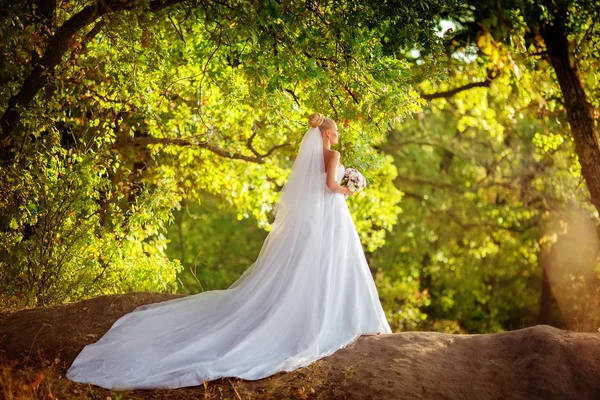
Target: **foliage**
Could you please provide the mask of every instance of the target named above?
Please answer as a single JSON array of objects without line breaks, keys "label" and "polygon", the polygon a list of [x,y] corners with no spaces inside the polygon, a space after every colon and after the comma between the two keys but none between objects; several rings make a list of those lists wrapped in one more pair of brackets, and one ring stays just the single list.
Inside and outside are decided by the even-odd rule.
[{"label": "foliage", "polygon": [[[398,171],[397,185],[404,192],[403,211],[385,246],[370,256],[371,266],[379,270],[379,293],[391,292],[390,286],[399,290],[395,298],[383,298],[388,317],[400,329],[437,329],[440,321],[458,321],[458,326],[449,326],[452,331],[486,332],[520,328],[537,323],[542,312],[542,255],[550,248],[563,248],[551,269],[555,316],[545,323],[575,328],[573,317],[579,317],[578,328],[589,330],[598,322],[597,292],[600,262],[592,255],[578,264],[572,255],[583,252],[582,244],[567,237],[580,229],[580,222],[564,217],[563,211],[572,207],[593,218],[594,211],[582,179],[572,137],[567,128],[565,113],[558,99],[548,96],[557,93],[557,84],[551,74],[517,57],[502,43],[490,43],[483,34],[476,45],[454,40],[448,49],[450,78],[447,83],[425,81],[421,85],[424,97],[432,100],[414,119],[397,126],[383,149],[394,156]],[[415,323],[407,325],[405,314],[409,311]],[[586,238],[593,241],[594,232]]]},{"label": "foliage", "polygon": [[115,293],[133,288],[145,290],[160,288],[165,291],[174,291],[173,279],[180,267],[178,262],[167,260],[165,253],[165,243],[160,232],[170,217],[170,208],[174,206],[170,193],[162,188],[141,193],[128,211],[124,212],[116,203],[124,198],[123,190],[109,192],[111,184],[108,171],[113,166],[100,154],[92,152],[83,156],[73,149],[65,149],[52,142],[53,136],[48,135],[31,147],[32,156],[17,165],[0,171],[0,180],[4,189],[0,209],[3,221],[10,229],[0,235],[3,246],[0,256],[0,290],[4,306],[46,305],[104,293]]},{"label": "foliage", "polygon": [[254,262],[267,235],[266,231],[258,227],[258,222],[252,217],[239,219],[235,207],[225,204],[217,197],[204,194],[198,203],[183,202],[180,208],[174,212],[175,221],[164,234],[169,241],[166,252],[170,259],[179,259],[184,268],[178,274],[179,292],[191,294],[214,289],[226,289]]},{"label": "foliage", "polygon": [[[597,4],[578,0],[549,3],[428,1],[374,2],[170,1],[171,7],[158,7],[159,2],[104,1],[114,8],[98,7],[96,19],[77,20],[90,3],[81,0],[61,3],[48,20],[42,9],[18,2],[8,5],[0,29],[0,106],[5,116],[19,114],[14,130],[4,126],[0,146],[10,146],[13,157],[2,151],[0,213],[0,301],[5,305],[49,304],[131,289],[194,292],[228,287],[255,258],[272,221],[272,210],[306,128],[306,116],[316,110],[338,121],[343,165],[359,169],[369,181],[368,189],[347,199],[389,320],[396,330],[430,329],[448,332],[494,332],[543,322],[589,330],[598,322],[598,256],[593,250],[597,215],[590,203],[591,193],[568,112],[581,105],[567,100],[543,37],[551,21],[566,27],[572,68],[575,64],[592,112],[599,106]],[[81,27],[71,32],[62,53],[57,32],[76,19]],[[543,273],[550,274],[551,303],[543,300],[548,293]],[[45,55],[60,54],[55,64],[43,64]],[[441,33],[440,17],[454,30]],[[549,322],[541,317],[551,307]]]},{"label": "foliage", "polygon": [[[58,4],[56,9],[20,3],[8,5],[0,30],[2,47],[0,102],[2,110],[2,179],[7,190],[2,209],[2,246],[3,300],[7,304],[48,304],[122,290],[173,290],[179,263],[166,259],[164,231],[180,201],[191,204],[210,194],[235,208],[238,218],[253,218],[259,227],[268,231],[272,208],[289,171],[310,111],[319,111],[339,121],[344,165],[359,168],[370,182],[370,192],[350,201],[362,241],[370,250],[380,247],[396,222],[401,194],[391,183],[396,173],[391,159],[373,148],[385,140],[388,125],[420,109],[423,102],[412,88],[412,79],[440,75],[439,69],[418,68],[389,51],[389,45],[428,48],[433,61],[443,39],[435,34],[434,18],[452,7],[427,1],[403,6],[411,14],[378,13],[377,3],[216,2],[211,4],[172,0],[166,9],[161,1],[89,3],[81,0]],[[418,14],[426,8],[431,18],[421,19]],[[216,286],[227,279],[214,276]],[[423,30],[417,38],[409,32]],[[19,176],[18,170],[32,171]],[[236,267],[225,276],[232,277]]]}]

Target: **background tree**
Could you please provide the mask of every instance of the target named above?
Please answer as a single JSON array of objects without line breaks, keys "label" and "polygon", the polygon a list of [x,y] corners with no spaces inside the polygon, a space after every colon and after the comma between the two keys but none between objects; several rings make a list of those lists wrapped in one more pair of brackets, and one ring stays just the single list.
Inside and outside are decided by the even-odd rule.
[{"label": "background tree", "polygon": [[[370,256],[371,265],[380,268],[381,286],[392,319],[399,329],[431,329],[453,331],[485,332],[519,328],[537,323],[544,323],[575,329],[595,330],[599,319],[598,304],[599,294],[596,221],[597,216],[585,187],[576,149],[576,138],[567,131],[568,114],[559,95],[560,88],[549,64],[538,56],[523,53],[515,44],[526,42],[525,31],[501,31],[506,18],[516,15],[503,7],[505,19],[496,16],[497,8],[473,5],[470,15],[456,16],[455,36],[446,46],[450,79],[444,84],[425,81],[421,85],[424,98],[431,102],[413,122],[399,125],[382,148],[395,156],[398,169],[397,185],[405,193],[399,222],[383,248]],[[587,69],[598,56],[592,52],[581,58],[587,58],[582,75],[594,84],[595,68]],[[495,40],[487,24],[495,24],[507,43]],[[418,52],[413,52],[417,64],[424,62]],[[585,27],[588,32],[594,29],[592,24]]]},{"label": "background tree", "polygon": [[592,203],[600,211],[600,141],[597,128],[599,90],[597,65],[600,54],[600,27],[598,23],[600,7],[596,1],[584,1],[561,0],[534,3],[506,1],[498,3],[470,2],[472,15],[459,21],[465,27],[458,38],[462,43],[478,41],[486,51],[495,56],[498,63],[508,63],[517,66],[514,73],[518,76],[524,63],[548,74],[556,83],[556,88],[542,94],[547,101],[556,102],[558,107],[564,108],[574,141],[583,176],[589,189]]}]

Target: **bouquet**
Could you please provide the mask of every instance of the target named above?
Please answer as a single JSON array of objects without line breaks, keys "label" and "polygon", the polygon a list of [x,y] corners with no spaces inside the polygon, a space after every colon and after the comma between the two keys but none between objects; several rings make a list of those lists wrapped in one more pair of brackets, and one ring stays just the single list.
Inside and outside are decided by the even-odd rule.
[{"label": "bouquet", "polygon": [[342,179],[340,183],[343,186],[348,187],[351,192],[360,192],[366,187],[367,183],[366,178],[357,170],[353,168],[347,168]]}]

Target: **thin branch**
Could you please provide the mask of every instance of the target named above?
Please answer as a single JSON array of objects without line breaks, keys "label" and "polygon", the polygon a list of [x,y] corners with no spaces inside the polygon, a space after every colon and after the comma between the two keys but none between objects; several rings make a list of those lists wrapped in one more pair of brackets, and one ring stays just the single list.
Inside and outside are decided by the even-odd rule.
[{"label": "thin branch", "polygon": [[400,189],[404,194],[404,197],[408,199],[412,199],[419,202],[425,202],[429,204],[428,210],[439,219],[441,215],[445,215],[448,217],[463,229],[466,230],[477,229],[483,227],[488,227],[492,229],[499,229],[510,232],[522,234],[535,227],[538,226],[538,221],[536,218],[528,224],[524,224],[521,226],[517,226],[516,224],[504,225],[482,219],[479,219],[475,222],[466,221],[460,216],[451,210],[447,209],[440,209],[432,206],[431,201],[422,195],[417,193],[407,191]]},{"label": "thin branch", "polygon": [[98,132],[99,132],[108,116],[112,114],[114,117],[116,114],[113,108],[110,108],[102,119],[99,123],[91,137],[84,147],[84,153],[88,154],[87,153],[92,144],[95,139]]},{"label": "thin branch", "polygon": [[261,154],[255,149],[253,145],[253,141],[257,134],[258,134],[258,130],[254,130],[253,134],[250,137],[247,142],[247,146],[249,150],[251,150],[253,154],[255,154],[257,158],[265,158],[272,154],[272,153],[278,149],[289,146],[289,143],[280,144],[273,147],[266,153],[265,154]]},{"label": "thin branch", "polygon": [[359,103],[358,99],[357,98],[351,90],[345,85],[344,84],[344,89],[348,92],[354,101],[354,102],[357,106]]},{"label": "thin branch", "polygon": [[339,117],[337,109],[336,109],[334,104],[333,103],[331,96],[329,98],[329,102],[331,106],[334,111],[335,115],[335,119],[338,120],[339,120]]},{"label": "thin branch", "polygon": [[440,98],[444,98],[446,99],[452,97],[460,92],[468,90],[479,87],[485,87],[489,88],[493,80],[497,78],[501,74],[497,71],[489,71],[487,76],[484,81],[470,83],[450,90],[436,93],[426,94],[422,94],[421,97],[426,100],[431,100]]},{"label": "thin branch", "polygon": [[284,89],[293,96],[294,100],[299,107],[301,107],[299,100],[297,96],[293,90],[289,89]]},{"label": "thin branch", "polygon": [[423,185],[435,188],[443,189],[447,189],[454,192],[463,194],[465,192],[459,188],[456,184],[441,182],[429,181],[405,176],[398,174],[394,181],[396,183],[406,182],[410,184],[417,185]]},{"label": "thin branch", "polygon": [[[203,68],[202,75],[199,83],[200,95],[201,97],[202,93],[202,88],[203,82],[206,76],[208,65],[214,56],[221,46],[222,44],[222,29],[219,33],[218,41],[217,45],[208,58]],[[208,127],[199,113],[200,107],[202,103],[200,100],[196,109],[196,114],[199,114],[205,126],[208,128]]]},{"label": "thin branch", "polygon": [[89,42],[94,39],[94,38],[101,30],[106,24],[105,20],[101,19],[101,20],[97,22],[91,30],[85,35],[84,46]]},{"label": "thin branch", "polygon": [[286,148],[284,147],[288,147],[291,145],[288,143],[284,143],[282,144],[276,145],[274,146],[266,153],[262,155],[262,158],[265,158],[269,156],[274,152],[279,149]]},{"label": "thin branch", "polygon": [[[221,1],[213,0],[213,2],[227,8],[232,11],[236,10],[233,7],[226,3]],[[202,2],[201,4],[203,4]]]},{"label": "thin branch", "polygon": [[175,30],[181,39],[185,46],[186,45],[187,45],[182,31],[180,27],[177,26],[171,16],[169,14],[169,19]]},{"label": "thin branch", "polygon": [[467,230],[480,228],[483,226],[488,227],[494,229],[499,229],[504,230],[509,232],[518,233],[522,234],[533,228],[537,226],[537,222],[535,220],[533,223],[521,226],[511,225],[506,225],[506,226],[495,223],[491,223],[486,221],[468,222],[463,221],[457,214],[450,210],[438,210],[432,209],[436,214],[443,213],[450,217],[453,221],[463,229]]},{"label": "thin branch", "polygon": [[288,143],[277,145],[273,147],[266,153],[262,155],[258,153],[253,157],[234,152],[230,152],[226,150],[210,144],[206,142],[198,142],[186,139],[166,138],[159,138],[149,136],[145,137],[138,137],[117,141],[110,147],[114,149],[130,146],[144,146],[154,144],[197,147],[203,148],[225,158],[242,160],[259,164],[264,164],[264,158],[268,157],[276,150],[289,146]]},{"label": "thin branch", "polygon": [[256,151],[257,150],[253,147],[253,143],[252,143],[254,139],[258,133],[258,130],[255,129],[250,137],[247,142],[247,146],[252,152],[254,154],[258,157],[262,156]]},{"label": "thin branch", "polygon": [[592,21],[592,22],[581,40],[579,41],[573,54],[580,54],[581,47],[583,43],[587,42],[593,31],[597,22],[600,17],[600,7],[595,11],[597,11]]},{"label": "thin branch", "polygon": [[426,100],[431,100],[441,98],[449,98],[463,91],[464,91],[479,87],[490,87],[491,81],[487,79],[485,81],[469,83],[469,84],[462,86],[446,91],[434,93],[426,94],[422,94],[421,97]]},{"label": "thin branch", "polygon": [[[470,156],[466,154],[462,154],[459,150],[455,149],[448,144],[441,142],[437,142],[433,140],[428,140],[427,138],[419,139],[403,139],[401,140],[392,135],[389,137],[392,139],[389,145],[392,150],[397,150],[403,147],[411,145],[424,146],[428,146],[438,148],[442,150],[447,151],[460,158],[466,160],[470,160]],[[374,146],[374,148],[379,149],[379,146]]]}]

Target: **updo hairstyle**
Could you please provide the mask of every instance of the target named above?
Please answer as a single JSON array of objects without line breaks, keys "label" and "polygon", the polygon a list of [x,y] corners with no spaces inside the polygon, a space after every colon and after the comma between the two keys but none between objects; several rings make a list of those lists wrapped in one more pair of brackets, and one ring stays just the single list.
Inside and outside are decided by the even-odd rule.
[{"label": "updo hairstyle", "polygon": [[328,129],[334,129],[335,123],[333,119],[324,117],[319,113],[312,113],[309,118],[309,125],[314,128],[319,128],[323,132]]}]

